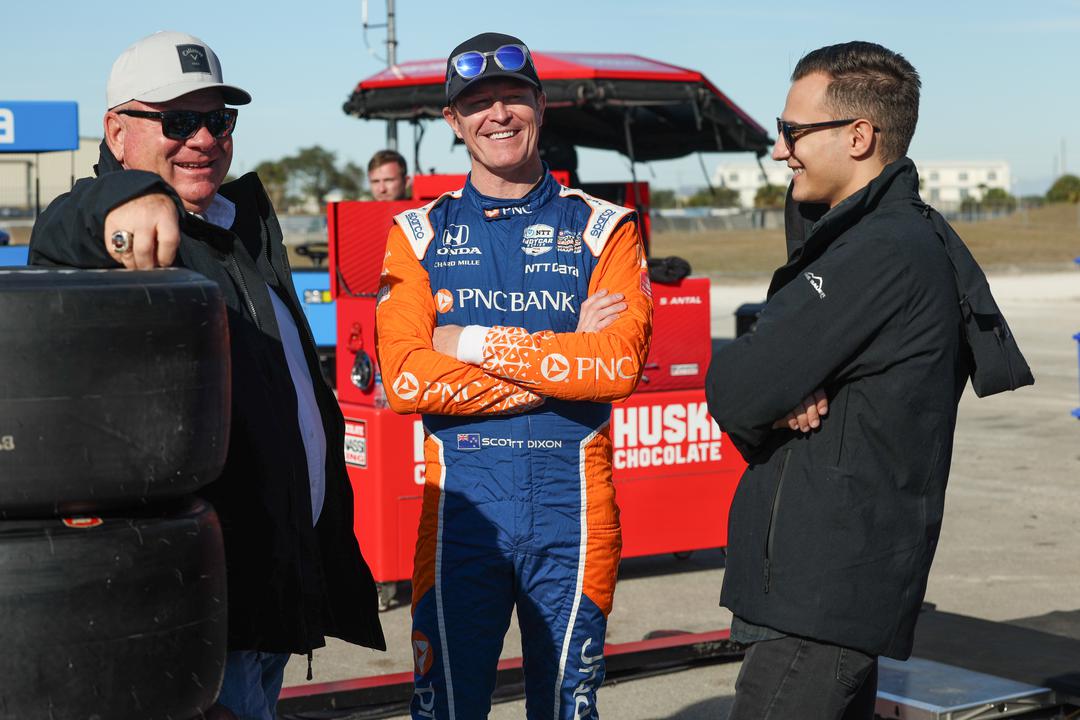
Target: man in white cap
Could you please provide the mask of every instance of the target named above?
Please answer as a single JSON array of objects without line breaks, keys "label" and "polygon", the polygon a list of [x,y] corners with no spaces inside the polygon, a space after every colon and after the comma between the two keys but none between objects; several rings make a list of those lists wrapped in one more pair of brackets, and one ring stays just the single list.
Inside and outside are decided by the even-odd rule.
[{"label": "man in white cap", "polygon": [[222,476],[200,492],[217,510],[223,530],[228,574],[228,654],[222,691],[208,717],[272,720],[289,653],[307,654],[310,674],[311,650],[325,645],[325,635],[384,650],[374,583],[353,536],[353,498],[343,461],[343,420],[335,398],[322,379],[311,334],[292,289],[280,227],[262,184],[253,172],[223,186],[231,162],[237,109],[225,106],[250,103],[248,92],[224,82],[218,57],[202,40],[179,32],[160,32],[138,41],[117,58],[109,78],[101,155],[95,178],[85,178],[51,204],[35,225],[29,250],[32,264],[98,268],[187,267],[219,283],[228,309],[232,362],[232,420],[228,458]]}]

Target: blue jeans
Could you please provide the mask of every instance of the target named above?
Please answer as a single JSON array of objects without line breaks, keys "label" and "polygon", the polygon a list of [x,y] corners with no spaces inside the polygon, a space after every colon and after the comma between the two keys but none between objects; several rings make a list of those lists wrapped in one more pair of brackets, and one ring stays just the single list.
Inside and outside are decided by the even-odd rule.
[{"label": "blue jeans", "polygon": [[227,654],[223,684],[216,703],[227,708],[241,720],[275,720],[277,699],[281,689],[285,667],[289,658],[288,653],[267,653],[252,651],[234,651]]}]

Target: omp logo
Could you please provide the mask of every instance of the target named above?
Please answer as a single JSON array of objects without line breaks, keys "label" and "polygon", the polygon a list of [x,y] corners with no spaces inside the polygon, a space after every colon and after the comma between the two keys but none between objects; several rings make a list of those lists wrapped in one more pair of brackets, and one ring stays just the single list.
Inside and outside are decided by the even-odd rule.
[{"label": "omp logo", "polygon": [[613,210],[609,208],[602,212],[594,223],[590,230],[590,235],[595,238],[599,238],[610,218],[617,213]]},{"label": "omp logo", "polygon": [[433,657],[434,651],[428,638],[421,631],[414,631],[412,634],[412,641],[414,664],[414,671],[417,676],[424,676],[429,672],[433,663]]},{"label": "omp logo", "polygon": [[442,242],[444,246],[451,247],[460,247],[466,245],[469,240],[469,227],[465,225],[450,224],[444,231]]},{"label": "omp logo", "polygon": [[453,309],[454,303],[452,293],[446,289],[441,289],[435,294],[434,298],[437,311],[441,314],[448,312]]},{"label": "omp logo", "polygon": [[575,295],[564,291],[552,292],[548,291],[512,292],[474,288],[458,288],[457,293],[457,305],[462,308],[480,308],[492,310],[519,312],[533,310],[552,310],[562,312],[577,313],[573,302]]},{"label": "omp logo", "polygon": [[392,386],[394,392],[403,400],[410,400],[416,397],[419,391],[419,385],[416,377],[412,373],[404,372],[395,380]]},{"label": "omp logo", "polygon": [[555,382],[561,382],[568,379],[570,372],[570,364],[566,357],[558,353],[554,353],[545,357],[541,364],[541,373],[548,381]]},{"label": "omp logo", "polygon": [[8,435],[0,436],[0,451],[15,451],[15,441],[14,436]]},{"label": "omp logo", "polygon": [[595,695],[602,678],[601,671],[603,655],[602,651],[595,655],[588,655],[587,651],[592,642],[592,638],[586,638],[580,652],[580,660],[581,666],[576,669],[584,675],[575,688],[574,693],[575,710],[574,715],[575,720],[580,720],[594,717],[594,705]]},{"label": "omp logo", "polygon": [[805,272],[804,276],[815,290],[818,294],[820,299],[826,299],[826,294],[823,290],[823,280],[821,276],[817,276],[810,272]]},{"label": "omp logo", "polygon": [[407,221],[414,236],[418,240],[423,240],[426,236],[426,232],[417,212],[411,211],[405,215]]}]

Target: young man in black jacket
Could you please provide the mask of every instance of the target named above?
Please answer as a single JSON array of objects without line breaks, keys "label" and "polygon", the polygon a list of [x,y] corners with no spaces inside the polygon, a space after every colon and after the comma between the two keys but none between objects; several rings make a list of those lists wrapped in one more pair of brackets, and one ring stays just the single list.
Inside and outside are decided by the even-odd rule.
[{"label": "young man in black jacket", "polygon": [[751,644],[738,680],[732,718],[873,718],[877,655],[907,659],[940,528],[958,404],[969,371],[953,270],[941,240],[921,212],[916,169],[905,156],[917,122],[920,80],[904,57],[872,43],[854,42],[814,50],[797,63],[772,156],[795,171],[789,201],[789,262],[776,272],[754,333],[743,336],[714,355],[705,387],[710,411],[750,463],[731,506],[728,560],[720,602],[734,612],[732,639]]},{"label": "young man in black jacket", "polygon": [[221,477],[200,492],[218,512],[224,536],[228,577],[228,655],[222,691],[209,717],[272,720],[288,655],[322,647],[326,634],[372,648],[385,649],[373,580],[353,536],[353,496],[343,461],[343,420],[335,398],[322,379],[311,333],[295,296],[280,227],[263,186],[254,172],[223,185],[231,160],[237,110],[225,106],[250,103],[248,92],[223,82],[217,55],[197,37],[164,31],[140,40],[121,54],[111,70],[97,178],[80,179],[71,192],[55,200],[36,223],[29,248],[32,264],[92,268],[149,268],[175,266],[192,269],[219,283],[226,301],[231,342],[232,404],[229,451]]}]

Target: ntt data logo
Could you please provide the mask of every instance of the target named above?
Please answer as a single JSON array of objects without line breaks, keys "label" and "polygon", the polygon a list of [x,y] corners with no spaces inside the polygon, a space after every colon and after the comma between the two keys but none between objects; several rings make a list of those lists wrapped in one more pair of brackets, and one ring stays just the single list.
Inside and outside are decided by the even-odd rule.
[{"label": "ntt data logo", "polygon": [[541,364],[541,373],[546,380],[553,382],[561,382],[566,380],[570,373],[570,364],[567,358],[563,355],[555,353],[544,358]]},{"label": "ntt data logo", "polygon": [[395,393],[403,400],[410,400],[416,397],[419,391],[419,386],[417,378],[412,373],[404,372],[395,380],[392,387]]}]

